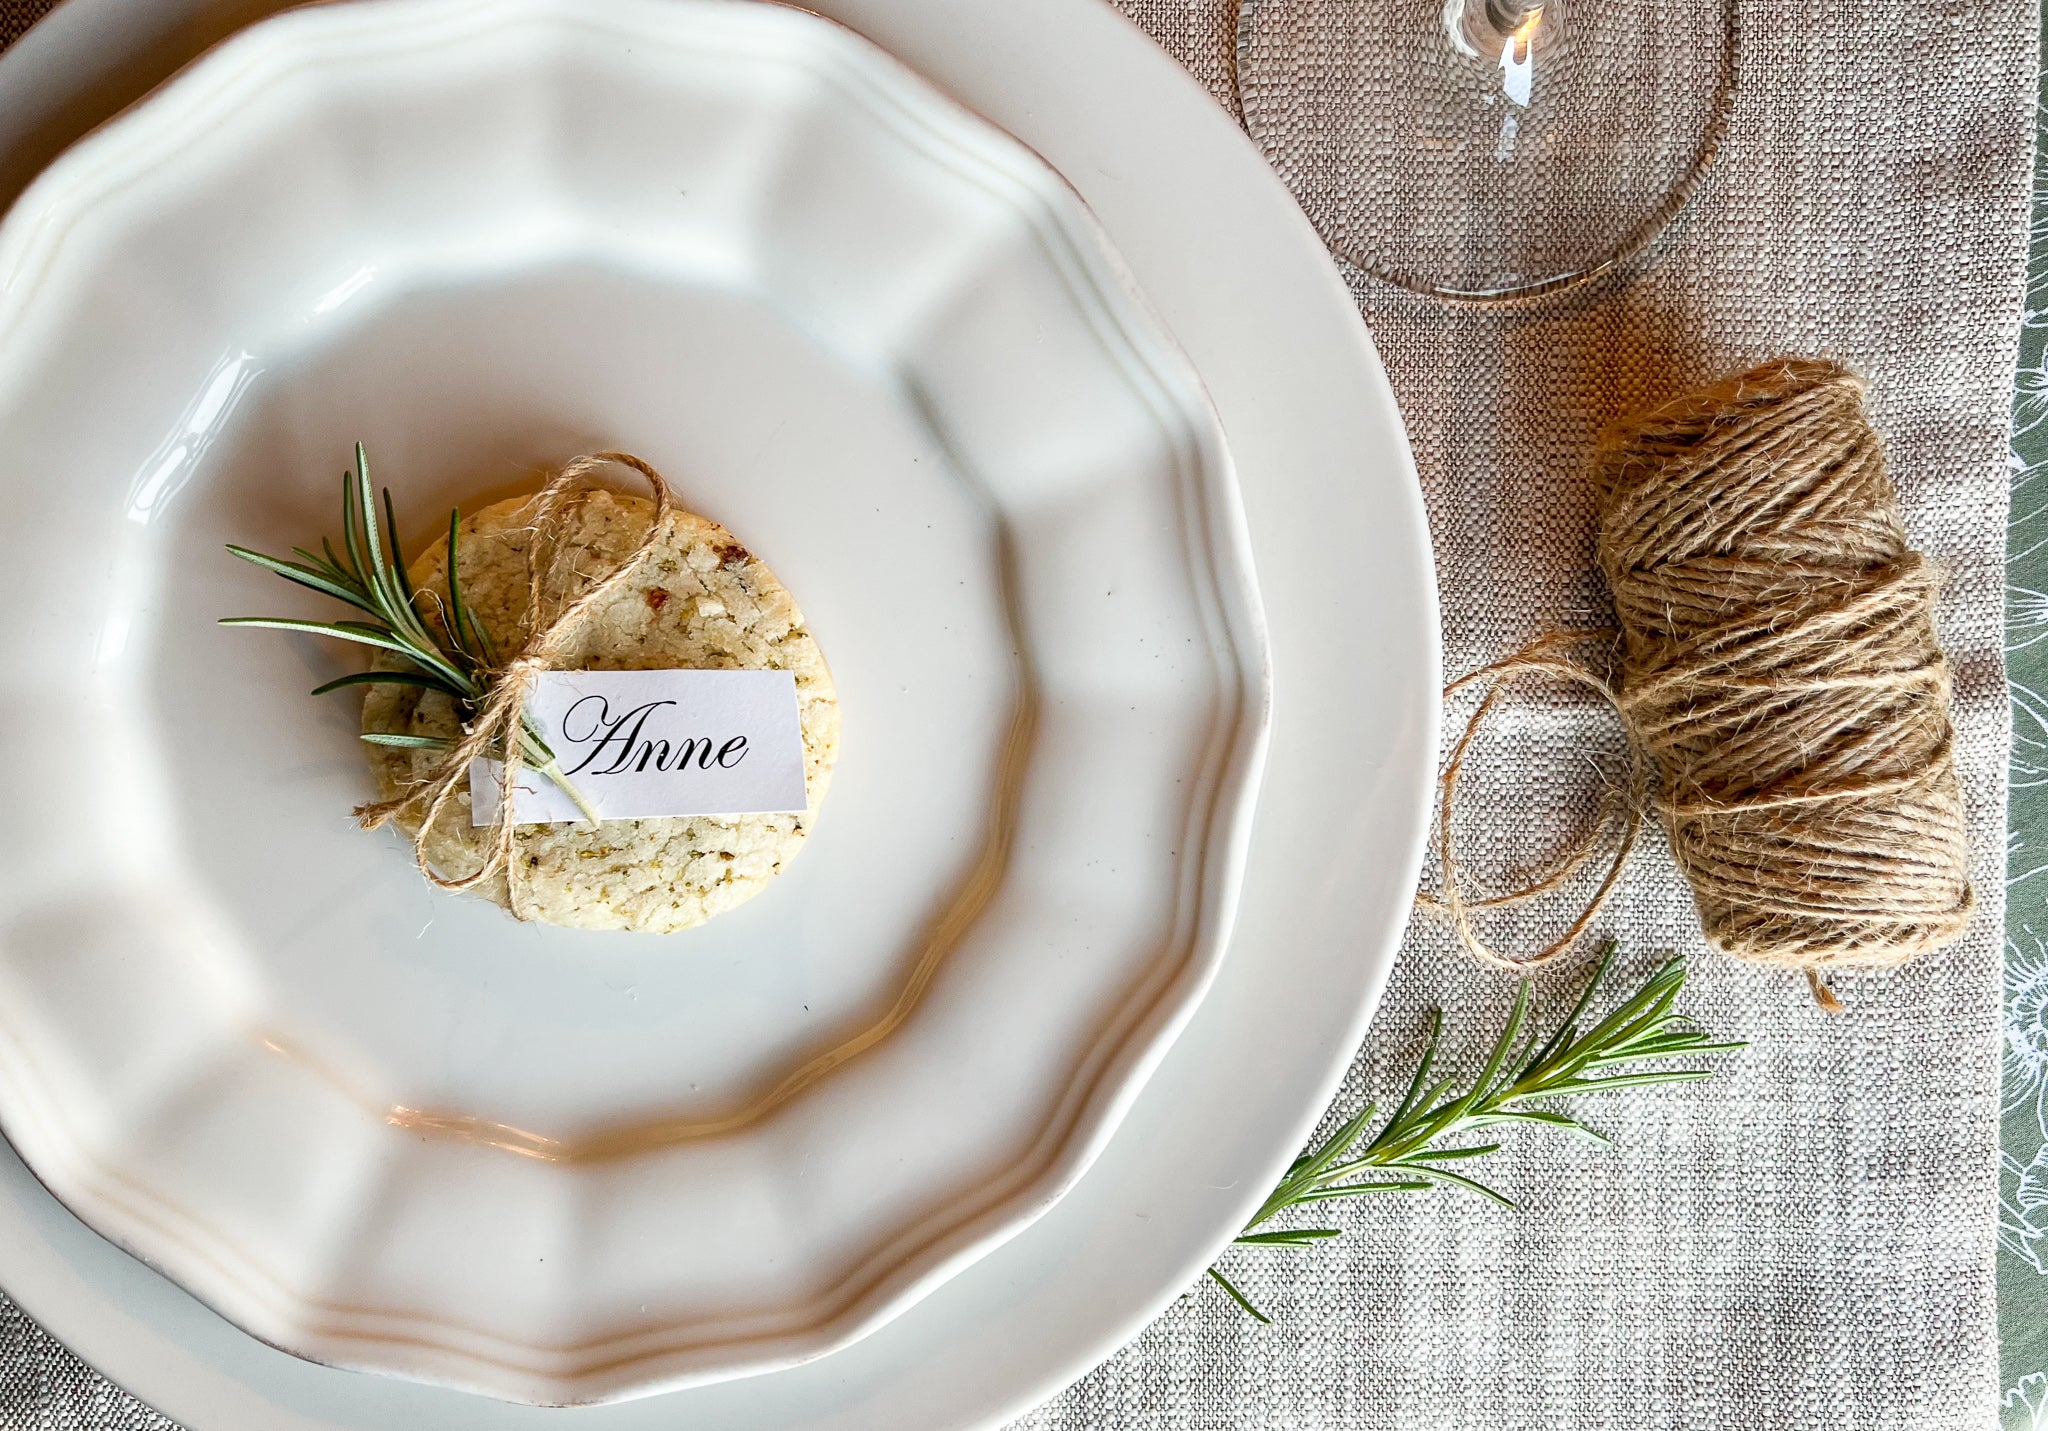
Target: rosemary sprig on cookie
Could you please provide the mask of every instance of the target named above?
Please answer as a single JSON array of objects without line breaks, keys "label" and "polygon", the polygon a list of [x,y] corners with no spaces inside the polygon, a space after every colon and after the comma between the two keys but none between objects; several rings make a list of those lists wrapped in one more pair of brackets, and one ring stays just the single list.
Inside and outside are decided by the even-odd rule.
[{"label": "rosemary sprig on cookie", "polygon": [[[221,625],[260,627],[327,636],[393,653],[409,664],[409,669],[375,669],[338,678],[314,688],[312,695],[362,685],[407,685],[440,691],[452,698],[464,723],[488,695],[498,660],[488,631],[463,599],[458,564],[459,511],[451,511],[447,537],[447,599],[414,590],[399,547],[394,505],[388,488],[382,491],[383,524],[363,445],[356,445],[354,470],[342,477],[342,552],[324,538],[320,555],[298,547],[289,561],[231,544],[226,549],[235,556],[365,612],[372,619],[325,622],[269,617],[223,618]],[[531,720],[522,720],[523,761],[555,782],[593,823],[600,818],[565,775]],[[360,739],[383,746],[444,750],[452,748],[450,740],[409,734],[365,732]],[[422,614],[422,596],[441,606],[438,628]]]},{"label": "rosemary sprig on cookie", "polygon": [[[1523,980],[1508,1019],[1478,1076],[1462,1094],[1454,1077],[1430,1081],[1443,1032],[1441,1011],[1433,1011],[1421,1056],[1401,1102],[1369,1142],[1359,1146],[1377,1110],[1372,1102],[1296,1160],[1232,1245],[1295,1250],[1341,1236],[1340,1228],[1318,1227],[1259,1230],[1282,1213],[1314,1204],[1376,1193],[1419,1192],[1445,1186],[1467,1190],[1513,1208],[1509,1198],[1455,1168],[1500,1150],[1501,1143],[1458,1141],[1481,1130],[1534,1125],[1563,1129],[1604,1144],[1610,1141],[1572,1115],[1536,1102],[1632,1087],[1701,1080],[1713,1076],[1714,1068],[1643,1068],[1644,1063],[1740,1050],[1744,1043],[1715,1041],[1672,1008],[1685,982],[1684,961],[1674,958],[1661,967],[1633,994],[1585,1032],[1578,1029],[1615,955],[1610,941],[1575,1006],[1549,1038],[1529,1029],[1530,983]],[[1216,1266],[1207,1273],[1243,1310],[1261,1322],[1270,1321]]]}]

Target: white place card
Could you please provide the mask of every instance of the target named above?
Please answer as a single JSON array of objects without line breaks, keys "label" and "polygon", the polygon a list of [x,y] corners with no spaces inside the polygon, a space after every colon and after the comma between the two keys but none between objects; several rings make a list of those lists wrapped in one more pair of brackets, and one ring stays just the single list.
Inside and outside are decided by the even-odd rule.
[{"label": "white place card", "polygon": [[[793,674],[787,671],[639,670],[546,672],[536,680],[526,708],[564,773],[603,819],[760,813],[799,813],[805,810],[804,750]],[[584,819],[573,800],[554,781],[529,769],[522,770],[514,802],[515,823],[561,823]],[[471,764],[472,824],[487,825],[496,820],[502,776],[499,762],[480,759]]]}]

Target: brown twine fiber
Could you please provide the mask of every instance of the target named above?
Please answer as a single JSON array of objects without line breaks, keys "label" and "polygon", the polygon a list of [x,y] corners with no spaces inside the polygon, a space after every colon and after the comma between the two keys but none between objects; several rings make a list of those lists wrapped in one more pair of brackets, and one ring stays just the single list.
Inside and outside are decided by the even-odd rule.
[{"label": "brown twine fiber", "polygon": [[[1618,682],[1573,652],[1604,633],[1562,633],[1454,684],[1495,682],[1447,766],[1438,830],[1445,891],[1422,902],[1452,918],[1468,948],[1488,962],[1528,969],[1570,949],[1612,889],[1634,838],[1633,823],[1608,819],[1587,843],[1527,889],[1486,901],[1463,898],[1449,831],[1458,766],[1505,678],[1540,670],[1586,684],[1618,707],[1629,735],[1635,789],[1655,771],[1655,804],[1711,942],[1744,960],[1806,971],[1823,1006],[1838,1008],[1818,976],[1828,966],[1892,966],[1952,941],[1966,928],[1972,903],[1960,791],[1953,767],[1948,674],[1933,622],[1940,573],[1908,546],[1878,437],[1862,408],[1862,380],[1833,362],[1781,359],[1673,401],[1603,432],[1593,466],[1604,496],[1597,551],[1621,622]],[[1618,847],[1608,878],[1569,934],[1531,960],[1504,961],[1470,930],[1470,909],[1515,902],[1555,888],[1607,841]]]},{"label": "brown twine fiber", "polygon": [[[575,459],[548,482],[535,499],[534,538],[528,549],[529,597],[526,619],[530,634],[524,646],[498,670],[486,676],[486,696],[472,716],[461,739],[421,783],[399,798],[360,806],[354,812],[363,828],[375,830],[404,812],[425,806],[415,850],[421,871],[436,887],[464,890],[515,867],[516,839],[511,792],[524,765],[523,740],[518,739],[527,695],[537,675],[550,669],[589,612],[606,599],[659,541],[668,523],[672,503],[666,482],[652,466],[629,453],[606,451]],[[630,468],[646,479],[656,508],[645,534],[630,555],[549,616],[548,609],[570,583],[557,568],[562,513],[592,485],[593,476],[612,463]],[[500,801],[485,862],[472,874],[451,880],[434,871],[426,855],[427,836],[467,778],[472,761],[487,754],[501,758]]]},{"label": "brown twine fiber", "polygon": [[[1454,834],[1455,795],[1471,746],[1497,707],[1506,683],[1527,675],[1544,675],[1586,686],[1618,709],[1621,699],[1606,676],[1573,653],[1593,641],[1612,647],[1616,634],[1610,630],[1554,632],[1544,636],[1511,657],[1458,678],[1443,689],[1446,700],[1468,686],[1486,685],[1485,694],[1453,749],[1441,777],[1435,841],[1443,874],[1441,893],[1419,892],[1416,904],[1451,921],[1468,953],[1489,966],[1517,972],[1529,971],[1559,959],[1574,948],[1616,887],[1638,834],[1648,794],[1648,767],[1632,745],[1628,788],[1609,788],[1589,837],[1567,849],[1559,863],[1513,892],[1474,898],[1464,892]],[[1558,890],[1611,845],[1614,856],[1597,890],[1568,929],[1538,954],[1518,959],[1495,952],[1483,939],[1473,917],[1477,911],[1521,904]]]}]

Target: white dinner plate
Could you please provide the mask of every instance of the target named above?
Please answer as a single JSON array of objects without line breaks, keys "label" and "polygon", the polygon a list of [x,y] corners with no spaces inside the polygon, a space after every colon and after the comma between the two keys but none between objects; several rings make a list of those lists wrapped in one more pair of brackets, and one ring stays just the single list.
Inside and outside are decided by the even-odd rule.
[{"label": "white dinner plate", "polygon": [[[860,1336],[1050,1206],[1086,1165],[1215,972],[1237,894],[1269,701],[1263,637],[1235,480],[1199,380],[1142,304],[1079,199],[1041,160],[841,25],[759,0],[368,0],[296,10],[252,26],[51,166],[0,225],[0,441],[21,471],[66,474],[16,494],[32,517],[0,529],[0,598],[27,618],[5,643],[8,723],[69,730],[78,756],[19,768],[0,856],[0,1126],[37,1175],[83,1219],[264,1340],[315,1360],[549,1404],[594,1402],[793,1364]],[[400,523],[424,532],[586,450],[628,448],[668,472],[686,506],[719,519],[792,585],[833,668],[844,724],[833,788],[800,858],[761,896],[703,928],[657,937],[549,929],[425,887],[402,837],[356,830],[346,812],[373,796],[351,699],[309,703],[307,688],[363,665],[342,643],[217,626],[222,614],[340,615],[223,550],[314,548],[337,520],[336,472],[359,440],[398,491]]]},{"label": "white dinner plate", "polygon": [[[591,1425],[900,1426],[975,1424],[1020,1408],[1105,1355],[1190,1281],[1286,1161],[1342,1071],[1386,972],[1413,880],[1434,736],[1435,617],[1417,493],[1385,383],[1341,285],[1282,193],[1199,90],[1116,19],[1089,3],[892,3],[830,7],[1041,148],[1090,199],[1213,391],[1238,457],[1274,628],[1279,712],[1237,938],[1214,991],[1091,1174],[1041,1222],[864,1342],[805,1367],[578,1414]],[[168,1412],[202,1427],[513,1426],[540,1414],[433,1389],[330,1372],[263,1350],[84,1232],[14,1168],[0,1279],[56,1332]],[[15,164],[160,73],[162,41],[184,49],[251,8],[77,0],[0,66],[0,116]]]}]

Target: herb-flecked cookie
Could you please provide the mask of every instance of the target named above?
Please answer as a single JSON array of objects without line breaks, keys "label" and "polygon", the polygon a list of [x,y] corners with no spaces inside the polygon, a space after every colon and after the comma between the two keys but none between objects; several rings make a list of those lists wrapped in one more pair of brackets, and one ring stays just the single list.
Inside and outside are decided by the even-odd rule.
[{"label": "herb-flecked cookie", "polygon": [[[828,668],[793,599],[769,568],[715,522],[672,508],[667,533],[572,637],[556,665],[562,669],[774,669],[794,673],[805,756],[807,813],[677,817],[517,827],[514,868],[474,888],[524,919],[569,927],[673,932],[700,924],[756,895],[799,852],[817,813],[836,759],[840,716]],[[527,639],[532,500],[495,503],[463,519],[458,547],[463,599],[483,621],[498,651],[518,650]],[[565,589],[548,593],[557,609],[612,571],[646,535],[654,504],[643,498],[593,489],[562,513],[555,570]],[[370,688],[363,707],[363,730],[454,738],[459,732],[454,700],[439,691],[385,684]],[[488,829],[471,827],[467,785],[452,798],[425,844],[426,857],[445,877],[464,878],[483,866]],[[382,799],[395,799],[432,773],[441,752],[365,744]],[[437,541],[409,565],[410,575],[429,611],[447,596],[446,545]],[[418,811],[398,817],[408,836],[420,839]]]}]

